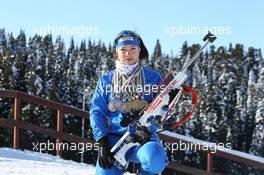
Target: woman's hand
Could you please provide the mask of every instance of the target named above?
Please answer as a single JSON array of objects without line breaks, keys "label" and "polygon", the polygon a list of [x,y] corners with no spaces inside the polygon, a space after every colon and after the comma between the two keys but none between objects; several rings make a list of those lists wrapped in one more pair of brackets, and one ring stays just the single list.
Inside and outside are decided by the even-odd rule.
[{"label": "woman's hand", "polygon": [[151,137],[154,134],[150,132],[146,126],[138,126],[135,134],[133,137],[132,142],[137,142],[141,144],[142,145],[149,141]]},{"label": "woman's hand", "polygon": [[98,155],[99,159],[98,157],[99,164],[101,167],[105,169],[108,168],[110,169],[113,165],[114,158],[112,153],[110,151],[110,146],[108,142],[107,136],[102,137],[99,141],[99,146],[100,148],[98,152]]}]

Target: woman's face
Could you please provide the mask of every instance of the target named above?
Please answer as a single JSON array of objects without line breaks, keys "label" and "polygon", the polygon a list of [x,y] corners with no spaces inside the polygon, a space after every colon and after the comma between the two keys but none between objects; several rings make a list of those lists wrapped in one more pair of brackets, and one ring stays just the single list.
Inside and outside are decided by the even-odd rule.
[{"label": "woman's face", "polygon": [[138,47],[134,45],[125,45],[120,47],[119,47],[116,52],[117,52],[117,59],[124,64],[128,64],[131,65],[139,61],[139,55],[140,51]]}]

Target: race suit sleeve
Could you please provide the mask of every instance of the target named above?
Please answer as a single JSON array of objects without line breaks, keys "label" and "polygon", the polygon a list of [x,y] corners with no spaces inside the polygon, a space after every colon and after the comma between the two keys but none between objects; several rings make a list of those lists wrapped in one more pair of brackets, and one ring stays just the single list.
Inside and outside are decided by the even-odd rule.
[{"label": "race suit sleeve", "polygon": [[94,139],[97,141],[104,136],[107,135],[107,117],[109,113],[108,107],[107,96],[104,84],[103,77],[104,76],[101,76],[98,82],[96,87],[91,101],[90,118],[90,125],[92,129]]}]

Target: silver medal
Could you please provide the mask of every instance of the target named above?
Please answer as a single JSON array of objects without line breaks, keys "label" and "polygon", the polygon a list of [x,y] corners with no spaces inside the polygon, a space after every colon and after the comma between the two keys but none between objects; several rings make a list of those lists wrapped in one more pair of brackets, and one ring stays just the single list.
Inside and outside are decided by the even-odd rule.
[{"label": "silver medal", "polygon": [[118,99],[116,100],[115,101],[115,105],[117,110],[122,111],[123,105],[124,107],[124,102],[122,100]]},{"label": "silver medal", "polygon": [[113,97],[112,101],[108,104],[108,109],[112,112],[114,112],[118,110],[121,111],[123,107],[124,103],[121,99],[117,98],[120,96],[115,96],[117,97]]}]

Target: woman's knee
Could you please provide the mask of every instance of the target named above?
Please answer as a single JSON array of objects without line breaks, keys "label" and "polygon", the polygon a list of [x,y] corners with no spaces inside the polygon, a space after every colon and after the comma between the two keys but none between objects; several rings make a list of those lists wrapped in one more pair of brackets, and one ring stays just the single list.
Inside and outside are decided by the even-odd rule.
[{"label": "woman's knee", "polygon": [[112,166],[109,170],[109,168],[103,169],[105,168],[100,167],[98,160],[97,159],[96,168],[96,175],[121,175],[123,174],[122,171],[119,170],[116,166]]},{"label": "woman's knee", "polygon": [[168,158],[166,152],[164,148],[160,143],[153,142],[149,142],[145,144],[138,150],[137,155],[138,158],[141,164],[141,169],[146,172],[151,173],[153,174],[162,172],[165,167],[167,166],[168,162]]}]

